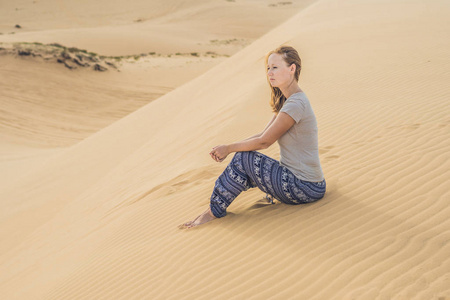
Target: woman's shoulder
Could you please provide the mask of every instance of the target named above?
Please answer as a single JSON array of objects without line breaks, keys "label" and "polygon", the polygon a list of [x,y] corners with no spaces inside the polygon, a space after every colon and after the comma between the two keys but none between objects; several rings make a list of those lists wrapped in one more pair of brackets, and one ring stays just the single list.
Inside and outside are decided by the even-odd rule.
[{"label": "woman's shoulder", "polygon": [[307,96],[304,92],[293,93],[288,99],[287,97],[286,101],[290,101],[309,102],[309,100]]},{"label": "woman's shoulder", "polygon": [[296,106],[302,109],[306,109],[306,108],[311,106],[310,102],[308,98],[305,93],[298,93],[291,95],[287,100],[286,98],[285,104],[289,105]]},{"label": "woman's shoulder", "polygon": [[297,106],[303,108],[309,104],[309,100],[304,93],[297,93],[292,95],[287,99],[286,100],[284,104],[287,106]]}]

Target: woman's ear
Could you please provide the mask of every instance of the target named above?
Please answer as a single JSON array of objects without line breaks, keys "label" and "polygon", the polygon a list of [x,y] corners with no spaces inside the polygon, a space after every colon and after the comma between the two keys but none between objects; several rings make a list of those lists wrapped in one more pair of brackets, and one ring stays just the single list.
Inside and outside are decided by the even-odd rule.
[{"label": "woman's ear", "polygon": [[290,71],[294,73],[295,73],[296,69],[296,67],[295,63],[292,63],[290,67]]}]

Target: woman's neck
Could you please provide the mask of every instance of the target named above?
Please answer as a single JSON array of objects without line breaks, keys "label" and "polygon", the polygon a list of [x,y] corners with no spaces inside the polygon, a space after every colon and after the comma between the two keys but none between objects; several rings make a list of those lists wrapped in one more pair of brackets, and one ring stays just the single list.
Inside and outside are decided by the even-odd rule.
[{"label": "woman's neck", "polygon": [[285,88],[280,88],[281,91],[286,98],[286,99],[290,97],[292,95],[296,93],[303,92],[299,86],[298,86],[297,82],[293,81],[292,84]]}]

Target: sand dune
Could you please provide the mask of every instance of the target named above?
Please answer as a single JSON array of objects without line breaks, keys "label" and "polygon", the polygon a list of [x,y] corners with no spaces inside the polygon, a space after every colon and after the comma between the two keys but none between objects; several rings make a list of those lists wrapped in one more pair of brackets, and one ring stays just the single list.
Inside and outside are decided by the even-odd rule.
[{"label": "sand dune", "polygon": [[[202,52],[211,51],[230,55],[293,15],[299,10],[314,2],[314,0],[276,1],[254,1],[250,0],[230,1],[216,1],[212,0],[192,1],[168,0],[146,1],[139,0],[125,1],[96,1],[92,3],[85,1],[37,1],[33,4],[8,1],[0,13],[2,40],[6,42],[14,42],[21,41],[51,43],[57,42],[72,47],[78,47],[106,55],[132,55],[152,51],[165,54],[180,52]],[[21,19],[20,30],[14,27]]]},{"label": "sand dune", "polygon": [[[8,186],[55,154],[55,149],[33,151],[32,149],[70,146],[142,106],[196,77],[238,51],[298,10],[310,4],[313,0],[301,0],[285,3],[258,1],[223,2],[219,4],[215,1],[198,1],[194,3],[181,1],[133,1],[98,1],[94,3],[67,1],[5,1],[0,12],[0,75],[3,79],[0,83],[0,96],[3,106],[0,112],[0,179],[3,186]],[[48,56],[41,51],[35,52],[43,57],[32,58],[24,56],[13,59],[1,50],[15,47],[17,42],[25,49],[35,47],[27,43],[38,43],[51,44],[56,43],[88,51],[97,57],[132,55],[132,59],[109,60],[120,66],[121,73],[91,74],[76,70],[71,72],[49,65]]]},{"label": "sand dune", "polygon": [[171,58],[163,56],[142,57],[137,64],[134,59],[118,63],[120,73],[113,68],[101,73],[81,68],[70,71],[60,64],[44,61],[40,58],[14,57],[6,55],[0,58],[1,68],[0,96],[2,103],[0,114],[0,186],[7,187],[44,163],[49,158],[65,148],[77,143],[90,135],[179,86],[227,58],[225,57],[197,57],[179,56]]},{"label": "sand dune", "polygon": [[[447,21],[450,7],[446,1],[399,1],[323,0],[316,2],[212,69],[52,157],[47,162],[14,184],[0,190],[3,207],[0,218],[2,240],[0,262],[0,293],[8,299],[269,299],[450,299],[449,220],[449,89],[449,25]],[[262,129],[271,116],[263,63],[264,54],[284,42],[299,49],[303,62],[300,85],[312,102],[319,124],[321,159],[328,185],[327,197],[316,203],[302,206],[268,205],[261,201],[263,194],[255,189],[244,193],[230,206],[228,216],[190,231],[179,231],[176,226],[201,212],[208,203],[213,184],[231,158],[220,164],[213,162],[207,154],[212,146],[244,138]],[[278,158],[277,144],[262,152]]]},{"label": "sand dune", "polygon": [[[0,84],[2,103],[0,135],[4,141],[31,147],[64,147],[71,146],[95,132],[154,100],[197,76],[226,58],[196,57],[179,56],[174,58],[160,57],[140,58],[137,63],[123,62],[117,63],[120,72],[113,68],[101,73],[81,68],[69,71],[61,64],[46,62],[38,58],[5,57],[1,57],[2,67],[0,73],[4,79]],[[177,75],[173,80],[168,79],[170,75]]]}]

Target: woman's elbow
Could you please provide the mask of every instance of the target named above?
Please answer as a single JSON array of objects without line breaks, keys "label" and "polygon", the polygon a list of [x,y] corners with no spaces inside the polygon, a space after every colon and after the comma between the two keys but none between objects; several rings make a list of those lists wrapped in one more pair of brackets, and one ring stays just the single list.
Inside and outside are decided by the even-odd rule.
[{"label": "woman's elbow", "polygon": [[260,148],[262,149],[266,149],[270,147],[273,143],[273,142],[266,140],[261,139],[260,144]]}]

